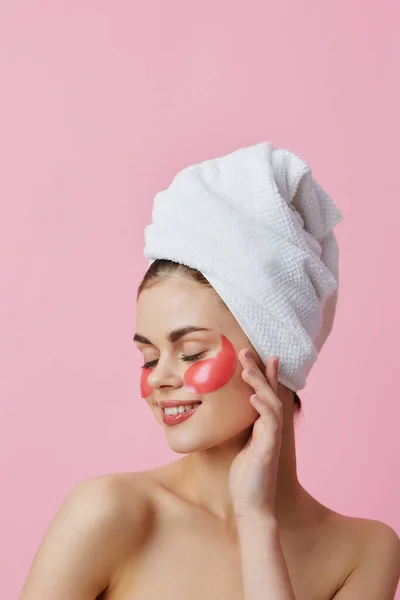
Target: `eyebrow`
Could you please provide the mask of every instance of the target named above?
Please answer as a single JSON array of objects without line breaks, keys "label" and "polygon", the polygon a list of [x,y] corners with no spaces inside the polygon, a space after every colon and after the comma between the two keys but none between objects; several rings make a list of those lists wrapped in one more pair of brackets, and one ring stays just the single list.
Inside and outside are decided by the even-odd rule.
[{"label": "eyebrow", "polygon": [[[210,329],[203,327],[199,327],[191,325],[187,325],[176,329],[170,332],[166,337],[167,341],[171,343],[175,343],[184,336],[188,334],[193,332],[204,331],[211,331]],[[145,344],[154,345],[149,339],[139,333],[135,333],[133,340]]]}]

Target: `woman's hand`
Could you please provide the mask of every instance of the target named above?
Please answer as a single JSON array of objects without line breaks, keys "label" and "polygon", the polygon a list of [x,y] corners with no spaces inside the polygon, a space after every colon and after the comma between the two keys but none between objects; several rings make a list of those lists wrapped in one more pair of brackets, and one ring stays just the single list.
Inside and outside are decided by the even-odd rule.
[{"label": "woman's hand", "polygon": [[254,513],[275,516],[275,494],[281,444],[281,439],[283,420],[283,409],[281,400],[277,397],[278,385],[278,369],[279,357],[268,358],[264,374],[259,368],[248,350],[242,349],[237,355],[243,366],[242,379],[254,388],[255,394],[251,395],[250,402],[260,415],[254,424],[251,436],[245,446],[234,459],[230,469],[229,483],[231,496],[236,516],[240,517]]}]

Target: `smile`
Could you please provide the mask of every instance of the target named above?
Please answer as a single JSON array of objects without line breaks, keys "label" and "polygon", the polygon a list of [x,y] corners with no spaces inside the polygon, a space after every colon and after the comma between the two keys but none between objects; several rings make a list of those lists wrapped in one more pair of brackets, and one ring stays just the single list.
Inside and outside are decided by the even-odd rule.
[{"label": "smile", "polygon": [[194,404],[183,405],[172,407],[167,407],[161,408],[162,414],[163,423],[169,426],[176,425],[191,417],[195,413],[199,406],[200,406],[201,402],[193,403]]}]

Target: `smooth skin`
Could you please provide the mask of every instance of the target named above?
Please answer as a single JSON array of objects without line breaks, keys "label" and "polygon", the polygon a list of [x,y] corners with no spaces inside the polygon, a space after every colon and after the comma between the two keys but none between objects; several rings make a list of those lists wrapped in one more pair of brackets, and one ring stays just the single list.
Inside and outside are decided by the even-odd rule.
[{"label": "smooth skin", "polygon": [[[284,600],[393,600],[400,573],[400,541],[395,531],[383,522],[344,516],[321,504],[304,489],[297,478],[293,410],[293,392],[277,382],[277,367],[273,356],[264,366],[248,339],[229,311],[222,307],[212,290],[175,275],[142,292],[138,300],[136,330],[151,343],[135,342],[145,361],[157,361],[148,382],[154,391],[145,401],[163,430],[170,448],[185,457],[151,471],[113,474],[88,480],[77,485],[68,496],[52,522],[38,551],[19,600],[188,600]],[[185,388],[183,380],[188,364],[182,358],[204,351],[203,358],[214,356],[219,351],[221,333],[235,346],[238,358],[235,374],[227,384],[212,393],[203,395],[201,408],[189,419],[174,427],[163,425],[158,401],[169,399],[194,401],[200,398]],[[172,342],[167,339],[169,333],[189,324],[207,327],[209,332],[192,332]],[[246,349],[250,350],[252,357],[246,358]]]}]

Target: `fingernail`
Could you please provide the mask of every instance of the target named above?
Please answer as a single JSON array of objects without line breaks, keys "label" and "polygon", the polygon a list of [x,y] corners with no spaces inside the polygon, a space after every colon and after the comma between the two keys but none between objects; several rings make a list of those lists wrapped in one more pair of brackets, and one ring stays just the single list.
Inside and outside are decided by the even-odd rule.
[{"label": "fingernail", "polygon": [[245,353],[246,358],[251,359],[252,359],[252,355],[250,351],[250,350],[247,349]]}]

